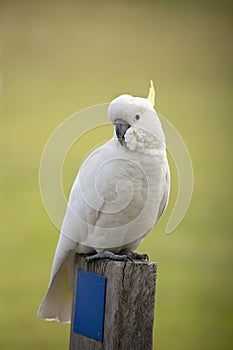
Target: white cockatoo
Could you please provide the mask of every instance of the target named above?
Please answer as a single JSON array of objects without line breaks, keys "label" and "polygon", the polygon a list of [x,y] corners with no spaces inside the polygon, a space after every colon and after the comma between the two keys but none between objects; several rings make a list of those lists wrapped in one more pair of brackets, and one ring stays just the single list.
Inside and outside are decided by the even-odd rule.
[{"label": "white cockatoo", "polygon": [[79,171],[71,191],[54,258],[50,280],[47,292],[43,299],[37,315],[42,319],[69,322],[71,318],[72,290],[74,275],[74,265],[75,253],[88,254],[87,260],[106,258],[121,260],[146,257],[133,252],[158,221],[167,204],[169,194],[170,182],[169,168],[167,160],[165,138],[159,118],[154,108],[154,90],[152,81],[148,98],[135,97],[125,94],[118,97],[111,102],[108,109],[108,117],[115,127],[113,138],[93,151],[84,162]]}]

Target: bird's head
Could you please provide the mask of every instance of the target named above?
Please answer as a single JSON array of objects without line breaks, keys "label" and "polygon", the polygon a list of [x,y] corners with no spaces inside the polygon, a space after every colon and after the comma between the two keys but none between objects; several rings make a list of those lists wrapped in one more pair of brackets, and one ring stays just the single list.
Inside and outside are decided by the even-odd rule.
[{"label": "bird's head", "polygon": [[[113,100],[110,104],[108,110],[108,115],[109,119],[115,126],[115,133],[121,145],[133,150],[139,145],[147,147],[152,148],[156,144],[161,144],[161,147],[165,146],[165,138],[159,118],[153,106],[154,104],[154,89],[152,80],[148,98],[135,97],[125,94],[121,95]],[[153,138],[155,142],[153,144]]]}]

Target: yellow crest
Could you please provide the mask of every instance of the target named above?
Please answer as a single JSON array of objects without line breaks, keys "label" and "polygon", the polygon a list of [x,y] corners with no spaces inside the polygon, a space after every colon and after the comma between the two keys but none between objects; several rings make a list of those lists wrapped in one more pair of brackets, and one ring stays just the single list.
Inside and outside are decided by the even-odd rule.
[{"label": "yellow crest", "polygon": [[155,102],[155,91],[154,87],[153,82],[154,81],[150,80],[150,84],[149,93],[147,98],[151,103],[154,108]]}]

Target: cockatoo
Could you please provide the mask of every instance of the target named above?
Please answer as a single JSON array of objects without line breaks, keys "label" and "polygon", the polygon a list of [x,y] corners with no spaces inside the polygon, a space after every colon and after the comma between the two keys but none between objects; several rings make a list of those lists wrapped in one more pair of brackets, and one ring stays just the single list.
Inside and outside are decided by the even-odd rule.
[{"label": "cockatoo", "polygon": [[113,138],[93,151],[84,162],[79,171],[71,191],[54,258],[49,285],[38,311],[38,316],[43,319],[70,322],[71,315],[72,293],[75,253],[82,254],[88,254],[87,260],[106,258],[121,260],[137,258],[145,258],[145,254],[141,256],[133,252],[158,221],[168,202],[170,183],[169,165],[167,160],[165,138],[159,118],[154,108],[154,89],[152,81],[148,98],[134,97],[128,94],[124,94],[114,99],[108,107],[108,116],[114,127],[114,134]]}]

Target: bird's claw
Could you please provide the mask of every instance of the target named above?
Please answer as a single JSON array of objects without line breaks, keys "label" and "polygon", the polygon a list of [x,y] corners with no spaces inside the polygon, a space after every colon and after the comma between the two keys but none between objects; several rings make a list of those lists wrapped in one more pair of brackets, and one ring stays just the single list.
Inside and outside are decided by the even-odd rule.
[{"label": "bird's claw", "polygon": [[124,255],[119,255],[109,251],[106,251],[92,255],[86,256],[85,259],[87,261],[91,261],[103,259],[107,259],[119,261],[126,261],[127,259],[128,258]]},{"label": "bird's claw", "polygon": [[85,259],[87,261],[91,261],[103,259],[108,259],[118,261],[124,261],[131,260],[129,261],[138,260],[149,260],[149,258],[147,254],[139,254],[135,252],[124,250],[117,254],[116,254],[110,251],[106,251],[92,255],[86,256]]},{"label": "bird's claw", "polygon": [[149,256],[146,254],[141,254],[134,252],[125,250],[124,249],[121,253],[127,257],[127,259],[132,261],[135,260],[147,260],[147,261],[149,260]]}]

